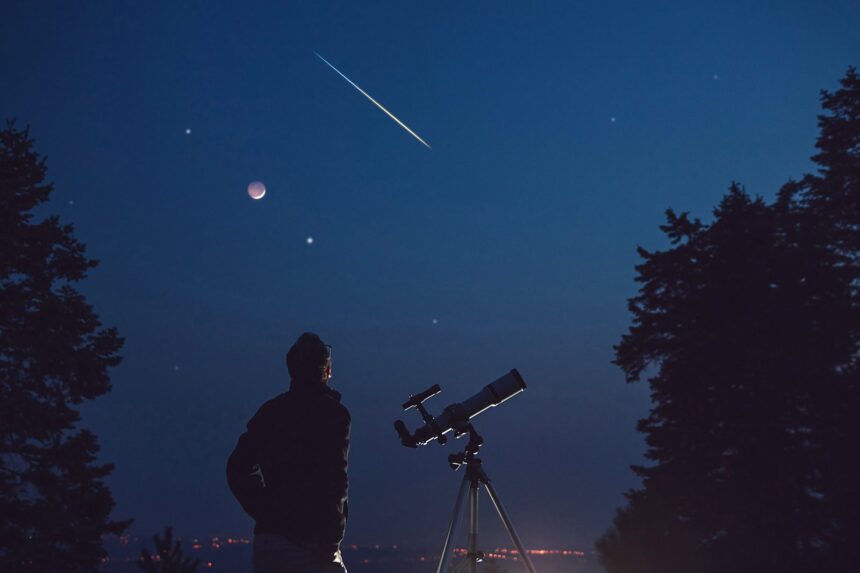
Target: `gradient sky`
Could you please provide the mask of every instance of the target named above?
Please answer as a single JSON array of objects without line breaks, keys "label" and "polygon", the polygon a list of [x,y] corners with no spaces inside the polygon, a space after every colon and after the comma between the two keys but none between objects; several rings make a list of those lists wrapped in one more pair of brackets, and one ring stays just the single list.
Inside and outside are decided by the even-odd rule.
[{"label": "gradient sky", "polygon": [[[624,491],[636,483],[627,465],[640,462],[644,444],[634,425],[649,409],[646,384],[626,385],[611,350],[630,323],[625,300],[634,293],[635,246],[665,247],[658,227],[668,206],[706,218],[733,179],[769,199],[783,182],[811,169],[820,88],[834,89],[849,64],[860,64],[860,4],[841,0],[830,2],[708,3],[321,2],[264,4],[116,2],[6,2],[0,22],[0,112],[31,128],[57,189],[46,212],[58,212],[101,264],[81,286],[106,324],[116,325],[126,338],[123,364],[113,371],[114,390],[85,408],[85,421],[101,437],[102,459],[117,464],[109,482],[117,502],[115,518],[135,517],[132,531],[148,535],[170,523],[185,535],[250,534],[252,524],[227,490],[223,467],[237,437],[262,402],[287,388],[284,352],[303,330],[316,331],[334,347],[334,384],[353,414],[349,542],[440,545],[460,478],[444,460],[460,443],[406,450],[391,428],[407,396],[439,382],[444,392],[427,403],[433,413],[470,395],[515,366],[530,388],[503,406],[478,418],[486,467],[527,545],[586,547],[608,527]],[[433,146],[427,150],[313,55],[316,50]],[[253,179],[265,182],[269,192],[261,202],[249,199],[245,188]],[[501,541],[490,506],[484,504],[482,523]],[[403,418],[415,428],[416,413]]]}]

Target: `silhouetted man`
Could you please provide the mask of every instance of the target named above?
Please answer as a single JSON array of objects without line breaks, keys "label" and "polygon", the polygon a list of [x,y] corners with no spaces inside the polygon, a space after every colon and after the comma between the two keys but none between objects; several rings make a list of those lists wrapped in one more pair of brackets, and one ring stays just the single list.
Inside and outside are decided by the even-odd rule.
[{"label": "silhouetted man", "polygon": [[286,360],[291,381],[289,390],[264,403],[248,423],[227,463],[228,484],[245,511],[255,520],[253,553],[254,573],[297,573],[331,571],[345,571],[339,547],[343,538],[348,511],[347,498],[347,462],[351,419],[348,411],[340,402],[340,394],[327,386],[332,374],[331,349],[315,333],[303,333],[289,351]]}]

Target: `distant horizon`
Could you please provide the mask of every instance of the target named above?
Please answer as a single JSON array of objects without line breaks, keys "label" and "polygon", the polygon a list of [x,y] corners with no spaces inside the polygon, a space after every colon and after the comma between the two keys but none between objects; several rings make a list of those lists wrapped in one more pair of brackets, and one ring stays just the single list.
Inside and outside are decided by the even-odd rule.
[{"label": "distant horizon", "polygon": [[[252,540],[247,538],[211,538],[205,545],[202,538],[192,538],[199,543],[186,544],[187,538],[174,536],[174,540],[180,541],[182,554],[187,557],[200,558],[205,570],[234,571],[236,566],[247,566],[250,562]],[[418,563],[429,567],[438,562],[440,547],[417,547],[377,544],[367,545],[345,544],[342,549],[347,567],[359,571],[370,571],[384,563],[391,565],[392,555],[397,555],[401,561]],[[536,548],[528,550],[532,560],[542,567],[542,573],[551,572],[547,565],[572,562],[577,564],[577,570],[593,570],[598,559],[594,552],[560,548]],[[151,538],[134,538],[138,543],[117,544],[111,543],[107,547],[111,562],[120,564],[136,562],[141,548],[151,548]],[[514,568],[521,567],[516,549],[504,546],[483,546],[487,560],[508,563]],[[468,549],[459,546],[453,549],[454,559],[461,559]],[[227,549],[230,554],[220,552]],[[216,548],[215,541],[220,542]]]},{"label": "distant horizon", "polygon": [[[174,540],[196,542],[208,541],[210,543],[219,540],[222,546],[227,545],[245,545],[253,543],[253,536],[246,537],[227,535],[197,536],[191,537],[182,535],[174,530]],[[400,550],[407,549],[413,551],[422,551],[432,548],[415,546],[405,543],[344,543],[342,547],[352,550],[366,549],[391,550]],[[581,548],[571,547],[528,547],[529,554],[544,554],[557,553],[574,557],[582,557],[576,553],[588,554],[594,552],[592,547],[589,552]],[[163,535],[164,529],[160,531],[142,535],[134,533],[128,533],[120,535],[108,534],[105,538],[114,538],[124,545],[121,538],[128,538],[128,542],[135,541],[151,542],[153,535]],[[517,549],[503,545],[492,545],[492,551],[502,551],[515,554]],[[458,551],[465,550],[465,546],[457,546],[453,550]],[[441,540],[437,549],[441,549]]]}]

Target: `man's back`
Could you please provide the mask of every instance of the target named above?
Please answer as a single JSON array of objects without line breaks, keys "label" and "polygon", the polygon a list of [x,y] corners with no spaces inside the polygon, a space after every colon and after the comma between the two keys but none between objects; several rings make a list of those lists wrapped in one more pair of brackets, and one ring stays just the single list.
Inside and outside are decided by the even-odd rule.
[{"label": "man's back", "polygon": [[227,471],[230,488],[248,514],[256,520],[254,535],[278,534],[296,544],[316,546],[322,555],[331,555],[336,552],[343,537],[347,515],[347,463],[351,420],[348,410],[339,402],[340,394],[323,385],[294,384],[288,392],[281,394],[264,404],[250,421],[228,463]]}]

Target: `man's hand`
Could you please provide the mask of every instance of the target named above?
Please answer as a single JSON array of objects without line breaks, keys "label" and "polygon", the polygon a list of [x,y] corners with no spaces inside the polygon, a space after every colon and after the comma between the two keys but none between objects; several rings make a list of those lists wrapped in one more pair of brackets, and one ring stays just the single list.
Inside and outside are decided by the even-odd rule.
[{"label": "man's hand", "polygon": [[336,545],[332,546],[320,546],[319,548],[318,555],[321,561],[328,563],[336,562],[342,564],[342,557],[339,546]]}]

